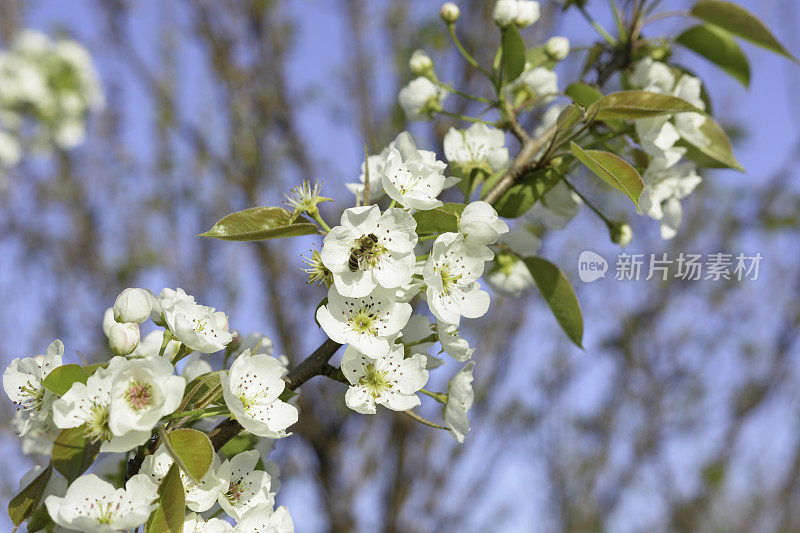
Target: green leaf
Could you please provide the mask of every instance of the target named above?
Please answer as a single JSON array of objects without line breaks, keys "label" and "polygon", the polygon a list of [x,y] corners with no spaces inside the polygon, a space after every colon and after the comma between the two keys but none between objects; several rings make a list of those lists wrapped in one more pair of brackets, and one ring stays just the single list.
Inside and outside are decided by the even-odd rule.
[{"label": "green leaf", "polygon": [[503,30],[502,43],[503,49],[502,62],[505,73],[505,82],[509,83],[515,80],[523,71],[525,67],[526,57],[526,51],[524,42],[516,26],[512,25]]},{"label": "green leaf", "polygon": [[84,473],[93,463],[99,452],[100,444],[85,436],[85,427],[63,429],[54,442],[52,454],[52,464],[57,471],[66,477],[70,483]]},{"label": "green leaf", "polygon": [[[220,385],[220,375],[222,371],[214,371],[199,376],[192,380],[186,387],[186,392],[181,404],[181,409],[191,410],[198,401],[203,400],[204,406],[210,405],[216,402],[222,397],[222,393]],[[204,399],[215,387],[219,392],[208,398]]]},{"label": "green leaf", "polygon": [[71,387],[73,383],[78,382],[85,384],[89,375],[82,367],[76,364],[69,364],[57,367],[46,376],[42,383],[44,387],[60,396],[65,394]]},{"label": "green leaf", "polygon": [[525,176],[512,186],[495,202],[494,206],[500,216],[507,218],[515,218],[524,214],[551,188],[560,180],[560,176],[552,169],[539,169]]},{"label": "green leaf", "polygon": [[575,102],[586,108],[587,108],[603,97],[602,93],[595,88],[587,84],[579,82],[574,82],[567,87],[564,93]]},{"label": "green leaf", "polygon": [[731,168],[744,172],[743,168],[737,160],[732,149],[731,143],[724,131],[711,117],[707,117],[706,123],[699,130],[709,139],[710,143],[704,146],[694,145],[684,140],[678,141],[678,145],[685,146],[688,150],[686,156],[691,160],[704,167],[713,168]]},{"label": "green leaf", "polygon": [[24,488],[9,502],[8,509],[9,516],[15,526],[18,526],[32,515],[41,502],[43,494],[52,474],[52,464],[50,464],[28,485]]},{"label": "green leaf", "polygon": [[570,146],[573,155],[596,175],[628,196],[638,208],[638,200],[644,186],[642,179],[636,170],[627,162],[613,153],[597,150],[584,150],[575,143],[571,141]]},{"label": "green leaf", "polygon": [[575,103],[571,103],[563,109],[556,121],[557,128],[557,132],[553,141],[554,149],[560,146],[572,133],[572,129],[584,116],[585,110],[582,106]]},{"label": "green leaf", "polygon": [[690,111],[702,113],[704,112],[682,99],[671,95],[634,90],[617,92],[604,96],[593,104],[587,111],[588,116],[595,116],[595,120],[624,119],[636,119]]},{"label": "green leaf", "polygon": [[206,434],[200,431],[188,428],[183,428],[169,432],[168,436],[173,449],[187,469],[187,474],[199,482],[206,473],[212,462],[214,451],[212,443]]},{"label": "green leaf", "polygon": [[146,527],[146,533],[183,533],[185,502],[185,494],[183,485],[180,478],[178,466],[173,464],[162,481],[158,489],[159,499],[159,505],[149,518]]},{"label": "green leaf", "polygon": [[720,27],[710,24],[694,26],[677,37],[676,42],[704,57],[727,72],[745,86],[749,87],[750,75],[750,68],[747,58],[731,34]]},{"label": "green leaf", "polygon": [[84,366],[83,368],[89,377],[90,376],[94,375],[98,369],[103,368],[107,368],[109,364],[107,360],[106,362],[95,363]]},{"label": "green leaf", "polygon": [[219,451],[225,458],[230,458],[242,452],[252,448],[256,445],[257,438],[248,433],[242,433],[234,437],[222,446]]},{"label": "green leaf", "polygon": [[760,20],[742,7],[732,2],[715,0],[699,0],[692,9],[690,14],[697,18],[716,25],[732,33],[757,45],[789,58],[796,63],[800,63],[793,55],[789,53]]},{"label": "green leaf", "polygon": [[301,217],[292,222],[292,213],[281,207],[255,207],[236,212],[223,217],[208,231],[198,236],[233,241],[252,241],[314,234],[318,231],[316,225]]},{"label": "green leaf", "polygon": [[417,211],[413,216],[417,224],[417,233],[421,235],[445,232],[454,232],[458,231],[458,220],[466,205],[459,203],[445,203],[441,206],[433,209],[421,211]]},{"label": "green leaf", "polygon": [[572,342],[582,348],[583,322],[581,310],[576,296],[569,282],[561,270],[553,264],[539,257],[533,257],[523,259],[537,286],[544,297],[559,324]]}]

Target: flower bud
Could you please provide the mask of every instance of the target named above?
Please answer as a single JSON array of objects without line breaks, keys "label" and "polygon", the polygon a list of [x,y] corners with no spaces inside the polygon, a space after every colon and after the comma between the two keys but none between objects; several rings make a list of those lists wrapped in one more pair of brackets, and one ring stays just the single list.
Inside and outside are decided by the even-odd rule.
[{"label": "flower bud", "polygon": [[139,344],[140,336],[139,326],[135,323],[121,323],[117,322],[112,324],[109,330],[109,344],[114,355],[124,356],[133,352]]},{"label": "flower bud", "polygon": [[163,327],[167,326],[163,313],[163,309],[160,298],[150,289],[146,289],[152,298],[151,302],[152,304],[152,309],[150,315],[150,319],[157,325]]},{"label": "flower bud", "polygon": [[148,292],[143,289],[135,288],[127,288],[120,293],[115,302],[113,310],[115,321],[122,323],[141,323],[148,319],[151,315],[153,298]]},{"label": "flower bud", "polygon": [[612,224],[609,228],[611,240],[622,248],[625,248],[632,241],[633,235],[632,229],[628,223],[618,223],[616,224]]},{"label": "flower bud", "polygon": [[102,324],[102,328],[105,335],[109,337],[111,326],[115,323],[114,316],[113,308],[107,308],[104,314]]},{"label": "flower bud", "polygon": [[412,74],[416,76],[428,76],[433,70],[434,65],[432,59],[424,50],[415,50],[412,54],[409,63],[409,68]]},{"label": "flower bud", "polygon": [[566,37],[556,36],[548,40],[545,45],[545,51],[550,58],[557,61],[563,60],[569,54],[570,48],[569,40]]},{"label": "flower bud", "polygon": [[449,24],[453,24],[458,20],[460,13],[460,9],[455,3],[451,2],[446,2],[441,6],[440,11],[440,16],[445,23]]},{"label": "flower bud", "polygon": [[540,17],[540,7],[538,1],[533,1],[519,0],[517,3],[517,13],[514,19],[514,22],[519,28],[523,29],[535,23]]},{"label": "flower bud", "polygon": [[493,12],[493,17],[494,21],[499,27],[504,28],[514,23],[516,17],[518,12],[518,0],[498,0],[495,5]]}]

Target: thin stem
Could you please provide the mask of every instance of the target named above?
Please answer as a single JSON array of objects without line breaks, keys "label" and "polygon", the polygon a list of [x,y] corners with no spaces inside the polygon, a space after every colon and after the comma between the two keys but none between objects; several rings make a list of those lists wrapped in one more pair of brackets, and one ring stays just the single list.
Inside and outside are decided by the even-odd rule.
[{"label": "thin stem", "polygon": [[426,419],[411,410],[402,412],[411,418],[425,425],[430,427],[444,430],[448,430],[448,428],[444,426],[439,425]]},{"label": "thin stem", "polygon": [[226,407],[213,407],[211,408],[206,408],[189,411],[172,413],[163,417],[162,420],[168,420],[182,418],[191,418],[194,420],[211,416],[223,415],[230,413]]},{"label": "thin stem", "polygon": [[647,26],[647,25],[660,20],[673,17],[691,17],[690,13],[687,11],[667,11],[658,13],[651,16],[644,20],[641,27]]},{"label": "thin stem", "polygon": [[164,331],[162,344],[160,348],[159,355],[160,357],[164,357],[163,356],[169,343],[173,338],[172,333],[166,328]]},{"label": "thin stem", "polygon": [[311,215],[312,217],[320,226],[326,233],[329,233],[331,229],[321,216],[318,210],[317,212]]},{"label": "thin stem", "polygon": [[428,391],[428,390],[423,388],[419,391],[430,397],[443,404],[447,404],[447,394],[444,393]]},{"label": "thin stem", "polygon": [[444,110],[442,110],[437,113],[447,116],[458,119],[464,121],[476,123],[480,123],[489,125],[497,127],[501,125],[494,121],[489,121],[482,119],[465,115],[455,113]]},{"label": "thin stem", "polygon": [[433,80],[438,86],[446,90],[463,98],[475,101],[484,103],[495,107],[498,103],[488,98],[473,95],[463,92],[452,87],[437,80]]},{"label": "thin stem", "polygon": [[579,10],[587,21],[608,44],[614,47],[618,44],[616,39],[607,32],[586,10],[584,6],[578,6]]},{"label": "thin stem", "polygon": [[616,26],[619,34],[621,38],[625,39],[625,30],[624,26],[616,0],[608,0],[609,6],[614,16]]},{"label": "thin stem", "polygon": [[466,49],[465,49],[455,33],[455,25],[452,23],[447,24],[448,31],[454,43],[461,54],[470,65],[477,69],[494,84],[494,80],[491,74],[478,64],[478,63]]},{"label": "thin stem", "polygon": [[604,221],[607,226],[610,226],[614,223],[611,221],[596,208],[593,203],[589,200],[568,181],[563,175],[562,179],[565,183],[575,194],[579,196],[584,203],[600,218]]},{"label": "thin stem", "polygon": [[185,357],[189,355],[194,351],[185,345],[181,343],[178,350],[172,360],[173,365]]}]

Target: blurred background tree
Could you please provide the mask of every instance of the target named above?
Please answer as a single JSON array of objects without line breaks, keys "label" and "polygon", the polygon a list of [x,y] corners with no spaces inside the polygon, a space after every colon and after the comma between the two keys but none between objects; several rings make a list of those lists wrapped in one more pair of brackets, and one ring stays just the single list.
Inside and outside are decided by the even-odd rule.
[{"label": "blurred background tree", "polygon": [[[758,282],[616,281],[611,278],[577,287],[588,326],[583,352],[564,340],[538,293],[528,291],[520,300],[493,296],[496,308],[470,332],[477,350],[476,403],[470,414],[473,430],[464,444],[391,412],[363,418],[344,408],[342,385],[317,379],[303,387],[295,435],[277,444],[277,457],[283,468],[281,502],[290,507],[299,531],[800,531],[800,467],[798,334],[800,323],[800,198],[795,167],[799,157],[797,71],[769,54],[750,48],[754,84],[749,94],[699,60],[687,57],[685,63],[702,76],[720,115],[739,128],[738,153],[749,173],[714,172],[686,205],[686,220],[674,242],[661,241],[654,221],[633,215],[623,200],[612,214],[630,219],[636,234],[630,253],[759,252],[765,257]],[[67,357],[95,358],[106,349],[100,322],[102,309],[122,288],[180,286],[229,313],[236,330],[264,332],[296,363],[323,339],[311,313],[323,293],[295,270],[314,238],[297,239],[290,245],[225,243],[194,237],[227,212],[275,203],[304,177],[324,179],[326,195],[350,201],[343,183],[356,178],[365,140],[374,154],[407,125],[396,103],[397,90],[410,78],[406,64],[413,49],[424,48],[435,57],[439,76],[479,95],[483,84],[448,47],[434,1],[342,0],[72,0],[6,0],[0,4],[0,39],[5,46],[26,27],[70,35],[90,48],[108,97],[106,111],[93,119],[87,140],[79,149],[21,162],[0,194],[0,356],[5,365],[14,357],[39,353],[57,336],[65,341]],[[542,254],[562,266],[574,282],[578,253],[588,247],[612,259],[617,252],[604,225],[585,210],[565,231],[546,235]],[[492,1],[461,1],[460,37],[487,64],[499,36],[491,20]],[[543,1],[543,18],[524,36],[531,45],[556,33],[568,35],[576,48],[596,39],[582,18],[562,15],[558,2]],[[766,20],[792,51],[800,50],[798,5],[791,0],[753,0],[739,2]],[[9,421],[14,412],[4,403],[2,492],[6,502],[33,458],[22,458]],[[437,148],[452,119],[411,127],[424,146]],[[656,36],[677,27],[681,19],[668,19],[645,29]],[[659,10],[684,9],[690,2],[664,0]],[[341,203],[324,205],[327,220],[337,220]],[[594,0],[588,7],[601,15],[606,3]],[[608,192],[596,187],[589,195],[608,199]],[[565,78],[580,67],[573,63],[560,72]]]}]

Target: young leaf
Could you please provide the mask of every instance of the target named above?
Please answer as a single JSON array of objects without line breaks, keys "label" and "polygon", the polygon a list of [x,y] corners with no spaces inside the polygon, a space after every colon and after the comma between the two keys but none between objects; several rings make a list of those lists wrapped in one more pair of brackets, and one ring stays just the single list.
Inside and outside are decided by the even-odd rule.
[{"label": "young leaf", "polygon": [[557,61],[551,59],[546,52],[545,46],[535,46],[527,50],[526,57],[526,63],[530,69],[543,66],[551,70],[557,63]]},{"label": "young leaf", "polygon": [[760,20],[742,7],[732,2],[716,0],[699,0],[692,9],[690,14],[697,18],[716,25],[732,33],[757,45],[789,58],[796,63],[800,63],[793,55],[789,53]]},{"label": "young leaf", "polygon": [[696,26],[687,30],[677,37],[676,42],[704,57],[727,72],[745,86],[749,87],[750,75],[750,67],[746,56],[730,33],[715,25],[707,24]]},{"label": "young leaf", "polygon": [[15,526],[18,526],[32,515],[40,503],[45,489],[49,481],[52,474],[52,464],[50,464],[28,485],[24,488],[9,502],[8,509],[9,516]]},{"label": "young leaf", "polygon": [[561,270],[553,264],[539,257],[532,257],[523,259],[537,286],[544,297],[559,324],[571,341],[582,348],[583,322],[581,310],[576,296],[569,282]]},{"label": "young leaf", "polygon": [[446,232],[454,232],[458,231],[458,220],[465,207],[465,204],[455,203],[445,203],[441,206],[430,210],[417,211],[413,216],[417,224],[417,234],[428,234]]},{"label": "young leaf", "polygon": [[526,51],[524,42],[516,26],[512,25],[503,31],[502,43],[503,49],[502,61],[505,74],[505,82],[509,83],[515,80],[524,70],[526,59]]},{"label": "young leaf", "polygon": [[572,154],[596,175],[628,196],[638,208],[638,200],[644,185],[640,175],[629,163],[613,153],[596,150],[584,150],[572,141],[570,145]]},{"label": "young leaf", "polygon": [[564,93],[575,102],[586,108],[587,108],[603,97],[601,92],[592,86],[579,82],[574,82],[567,87]]},{"label": "young leaf", "polygon": [[731,143],[724,131],[711,117],[707,117],[706,121],[700,130],[710,142],[703,146],[691,144],[683,140],[676,143],[688,148],[686,156],[693,161],[702,166],[710,168],[731,168],[744,172],[743,168],[737,160],[732,149]]},{"label": "young leaf", "polygon": [[177,464],[173,464],[162,481],[158,489],[159,499],[159,505],[149,518],[146,527],[146,533],[182,533],[184,521],[185,499],[184,487],[181,481]]},{"label": "young leaf", "polygon": [[60,396],[66,393],[71,387],[73,383],[78,382],[85,384],[89,375],[82,367],[76,364],[67,364],[56,368],[48,374],[42,382],[42,385],[49,390]]},{"label": "young leaf", "polygon": [[557,125],[557,132],[553,142],[553,147],[558,147],[572,134],[572,130],[576,123],[584,117],[585,109],[580,105],[575,103],[571,103],[560,113],[556,123]]},{"label": "young leaf", "polygon": [[85,437],[84,426],[62,430],[54,443],[52,453],[52,464],[57,471],[66,477],[70,483],[84,473],[92,464],[99,453],[100,443]]},{"label": "young leaf", "polygon": [[595,120],[623,119],[635,119],[691,111],[701,113],[704,112],[682,99],[671,95],[655,93],[644,91],[621,91],[604,96],[595,102],[587,111],[588,117],[595,114]]},{"label": "young leaf", "polygon": [[317,233],[317,227],[304,218],[300,217],[294,221],[291,221],[291,211],[278,207],[255,207],[232,213],[222,218],[208,231],[198,236],[234,241],[250,241],[307,235]]},{"label": "young leaf", "polygon": [[213,389],[217,388],[220,392],[214,395],[203,402],[206,406],[218,400],[223,395],[220,387],[220,373],[223,371],[214,371],[198,376],[186,386],[186,392],[181,404],[180,409],[191,410],[197,402],[210,393]]},{"label": "young leaf", "polygon": [[493,205],[500,216],[507,218],[515,218],[521,216],[526,212],[551,188],[560,180],[560,176],[551,169],[540,169],[525,176],[506,191]]},{"label": "young leaf", "polygon": [[197,430],[186,428],[170,431],[168,435],[173,449],[187,469],[189,475],[199,482],[206,473],[212,462],[214,450],[211,442],[205,433]]}]

